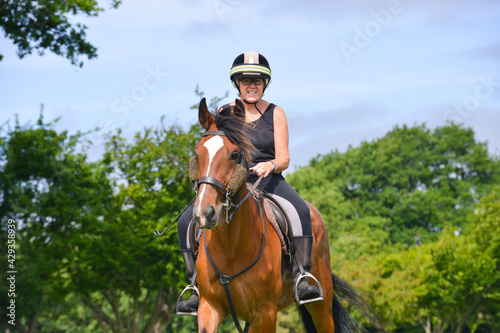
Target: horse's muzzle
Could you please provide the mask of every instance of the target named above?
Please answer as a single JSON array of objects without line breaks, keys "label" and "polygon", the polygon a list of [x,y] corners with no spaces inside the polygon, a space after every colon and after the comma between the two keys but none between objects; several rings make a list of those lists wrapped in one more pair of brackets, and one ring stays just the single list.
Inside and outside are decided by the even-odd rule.
[{"label": "horse's muzzle", "polygon": [[209,205],[206,209],[202,210],[199,206],[195,206],[193,210],[193,216],[195,221],[201,229],[212,229],[217,223],[219,218],[219,214],[217,214],[215,207],[211,205]]}]

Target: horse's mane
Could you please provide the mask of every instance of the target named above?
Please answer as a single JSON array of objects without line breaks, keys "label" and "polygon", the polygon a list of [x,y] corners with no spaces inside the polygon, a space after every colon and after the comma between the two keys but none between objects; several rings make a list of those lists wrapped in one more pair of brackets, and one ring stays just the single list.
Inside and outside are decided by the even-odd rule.
[{"label": "horse's mane", "polygon": [[229,140],[241,148],[243,152],[245,160],[245,165],[251,162],[252,151],[256,149],[251,142],[248,134],[246,130],[250,125],[244,121],[244,117],[240,117],[233,114],[233,107],[228,104],[219,109],[213,116],[215,124],[218,130],[224,131]]}]

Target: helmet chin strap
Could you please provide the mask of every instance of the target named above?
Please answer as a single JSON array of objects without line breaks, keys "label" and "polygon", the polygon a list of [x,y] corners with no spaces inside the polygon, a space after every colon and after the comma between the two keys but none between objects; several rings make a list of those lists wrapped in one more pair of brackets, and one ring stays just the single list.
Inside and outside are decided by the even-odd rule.
[{"label": "helmet chin strap", "polygon": [[262,117],[263,115],[263,114],[257,106],[257,104],[260,100],[260,99],[257,101],[252,103],[247,101],[248,100],[244,99],[242,100],[247,104],[253,104],[256,109],[260,114]]},{"label": "helmet chin strap", "polygon": [[245,99],[243,99],[244,102],[248,104],[253,104],[254,106],[261,116],[261,118],[263,118],[265,122],[272,126],[273,126],[269,121],[264,118],[263,114],[257,106],[257,104],[260,100],[256,102],[250,103],[252,102],[249,102]]}]

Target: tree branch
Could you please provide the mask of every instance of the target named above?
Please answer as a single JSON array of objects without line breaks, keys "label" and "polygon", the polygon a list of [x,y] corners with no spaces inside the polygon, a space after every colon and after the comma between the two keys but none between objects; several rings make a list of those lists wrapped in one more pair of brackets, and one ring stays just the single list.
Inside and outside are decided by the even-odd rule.
[{"label": "tree branch", "polygon": [[120,333],[125,332],[123,324],[123,321],[120,315],[119,308],[119,304],[118,300],[117,300],[114,292],[110,292],[111,296],[111,299],[108,298],[108,300],[112,308],[116,318],[116,322],[118,323],[118,330]]},{"label": "tree branch", "polygon": [[137,327],[138,329],[138,325],[136,325],[136,320],[138,308],[139,299],[141,291],[140,284],[140,279],[137,279],[136,285],[135,288],[136,291],[134,297],[134,301],[133,308],[132,317],[127,326],[127,331],[129,331],[131,327],[134,327],[134,332],[138,332]]},{"label": "tree branch", "polygon": [[29,333],[34,333],[35,331],[37,321],[41,311],[44,300],[46,295],[45,292],[42,292],[38,306],[38,310],[37,312],[30,322],[29,327]]},{"label": "tree branch", "polygon": [[92,302],[91,297],[87,294],[83,294],[82,297],[82,301],[85,306],[89,307],[93,316],[103,328],[104,331],[106,326],[107,326],[112,330],[110,331],[115,332],[112,321],[111,320],[102,310],[102,308]]},{"label": "tree branch", "polygon": [[[138,322],[137,320],[136,326],[137,324],[136,328],[138,331],[139,327],[139,326],[143,319],[144,318],[146,305],[147,304],[150,293],[150,289],[148,289],[143,303],[142,303],[140,312]],[[148,324],[147,327],[149,326]]]}]

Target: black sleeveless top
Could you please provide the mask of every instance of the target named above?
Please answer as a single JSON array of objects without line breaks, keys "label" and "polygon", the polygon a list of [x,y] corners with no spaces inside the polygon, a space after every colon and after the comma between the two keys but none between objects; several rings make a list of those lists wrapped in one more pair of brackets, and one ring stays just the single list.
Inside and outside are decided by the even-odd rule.
[{"label": "black sleeveless top", "polygon": [[260,162],[264,162],[275,159],[274,125],[273,118],[274,120],[274,109],[277,106],[271,103],[266,109],[261,117],[255,121],[250,123],[248,128],[246,130],[250,140],[257,150],[252,155],[252,162],[250,165],[251,168]]}]

